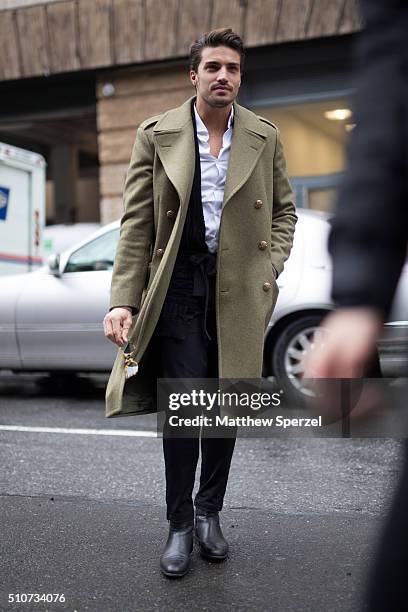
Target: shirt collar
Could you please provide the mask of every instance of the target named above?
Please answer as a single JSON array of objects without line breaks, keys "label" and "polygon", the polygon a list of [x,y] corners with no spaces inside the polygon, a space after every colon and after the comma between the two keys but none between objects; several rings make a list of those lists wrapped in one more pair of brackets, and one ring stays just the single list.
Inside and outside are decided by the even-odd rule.
[{"label": "shirt collar", "polygon": [[[206,127],[198,113],[196,108],[196,104],[194,102],[194,108],[197,130],[197,134],[204,135],[208,135],[208,131]],[[232,105],[230,114],[228,120],[227,126],[227,130],[231,128],[233,126],[234,112],[234,106]]]}]

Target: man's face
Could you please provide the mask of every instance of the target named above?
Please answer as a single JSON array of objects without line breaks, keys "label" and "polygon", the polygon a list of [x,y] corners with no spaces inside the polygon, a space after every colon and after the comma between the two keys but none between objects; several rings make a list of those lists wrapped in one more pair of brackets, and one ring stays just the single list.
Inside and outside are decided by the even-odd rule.
[{"label": "man's face", "polygon": [[190,81],[196,86],[197,98],[201,98],[211,107],[218,108],[227,106],[234,101],[238,93],[241,82],[240,57],[240,53],[226,46],[220,46],[218,47],[204,47],[202,50],[201,60],[196,72],[190,69]]}]

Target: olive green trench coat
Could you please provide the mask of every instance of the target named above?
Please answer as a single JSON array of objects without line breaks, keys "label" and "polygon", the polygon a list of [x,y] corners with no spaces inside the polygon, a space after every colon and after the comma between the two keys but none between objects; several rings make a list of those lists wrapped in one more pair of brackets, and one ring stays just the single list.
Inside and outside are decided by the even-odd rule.
[{"label": "olive green trench coat", "polygon": [[[264,334],[278,296],[277,277],[282,270],[292,246],[296,217],[293,195],[287,176],[284,155],[277,127],[234,102],[234,127],[221,216],[217,258],[216,301],[219,378],[260,378],[262,369]],[[169,284],[178,250],[191,192],[195,164],[193,128],[190,99],[179,107],[145,121],[138,128],[124,190],[124,212],[121,222],[121,231],[113,271],[110,308],[127,305],[137,309],[129,335],[139,367],[138,374],[126,381],[123,351],[119,348],[106,391],[106,416],[111,417],[156,412],[156,377],[153,358],[148,358],[149,342],[157,324]]]}]

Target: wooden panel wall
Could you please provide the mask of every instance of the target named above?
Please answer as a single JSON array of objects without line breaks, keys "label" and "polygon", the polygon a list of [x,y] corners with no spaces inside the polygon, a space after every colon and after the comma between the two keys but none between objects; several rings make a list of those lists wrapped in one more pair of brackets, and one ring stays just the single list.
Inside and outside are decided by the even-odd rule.
[{"label": "wooden panel wall", "polygon": [[211,28],[230,27],[239,33],[248,47],[285,41],[349,33],[361,27],[357,0],[126,0],[56,0],[40,4],[0,10],[0,80],[100,67],[105,67],[187,56],[191,41]]},{"label": "wooden panel wall", "polygon": [[275,42],[279,42],[302,39],[305,35],[313,0],[284,0],[281,7],[276,34]]},{"label": "wooden panel wall", "polygon": [[341,34],[345,34],[357,30],[361,29],[363,25],[362,23],[360,10],[358,0],[346,0],[342,17],[338,33]]},{"label": "wooden panel wall", "polygon": [[48,41],[44,8],[39,6],[17,11],[17,21],[21,54],[21,66],[22,76],[31,76],[41,74],[49,74],[50,72]]},{"label": "wooden panel wall", "polygon": [[111,0],[81,0],[79,15],[79,49],[81,61],[81,66],[84,68],[111,65],[112,60],[110,34],[111,4]]},{"label": "wooden panel wall", "polygon": [[178,0],[167,0],[164,6],[162,0],[146,0],[145,11],[146,9],[145,22],[145,41],[144,58],[149,60],[176,56],[176,37]]},{"label": "wooden panel wall", "polygon": [[307,30],[307,37],[319,37],[321,36],[336,34],[340,23],[344,6],[344,1],[339,3],[339,0],[326,0],[322,3],[318,3],[314,2],[312,8]]},{"label": "wooden panel wall", "polygon": [[176,51],[177,55],[188,55],[191,43],[204,33],[211,29],[210,21],[211,15],[211,3],[200,0],[180,0],[179,11],[179,19],[176,40]]},{"label": "wooden panel wall", "polygon": [[65,0],[1,0],[0,7],[2,9],[10,9],[19,8],[25,6],[39,5],[49,3],[55,3],[60,2]]},{"label": "wooden panel wall", "polygon": [[21,75],[21,60],[19,56],[19,39],[16,24],[16,17],[14,13],[6,11],[8,12],[0,12],[0,79],[6,80],[19,78]]},{"label": "wooden panel wall", "polygon": [[74,6],[72,2],[53,3],[46,7],[46,11],[48,26],[50,52],[51,72],[62,72],[67,70],[78,69],[80,66],[80,60],[76,43],[77,39],[77,30]]},{"label": "wooden panel wall", "polygon": [[245,2],[240,2],[240,0],[214,0],[211,18],[211,29],[216,29],[224,27],[229,27],[244,37],[245,19],[245,14],[246,10],[245,6]]},{"label": "wooden panel wall", "polygon": [[[153,69],[146,73],[134,72],[121,75],[114,74],[100,77],[97,86],[97,117],[100,173],[101,213],[102,224],[122,216],[122,194],[125,178],[138,124],[147,118],[179,105],[195,93],[188,78],[187,68],[173,68]],[[107,82],[114,87],[113,95],[104,97],[104,86]]]},{"label": "wooden panel wall", "polygon": [[280,0],[269,0],[269,3],[262,0],[252,0],[248,5],[246,10],[245,33],[245,38],[247,45],[252,46],[261,44],[269,44],[275,42],[278,21],[279,17],[281,4]]},{"label": "wooden panel wall", "polygon": [[143,4],[142,0],[115,0],[112,5],[113,35],[113,48],[114,62],[117,64],[123,64],[143,61],[144,36],[144,19]]}]

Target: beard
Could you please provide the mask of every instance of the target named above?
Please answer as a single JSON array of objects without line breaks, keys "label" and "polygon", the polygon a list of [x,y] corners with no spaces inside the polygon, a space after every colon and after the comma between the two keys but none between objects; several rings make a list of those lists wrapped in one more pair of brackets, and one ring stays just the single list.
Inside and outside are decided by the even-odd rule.
[{"label": "beard", "polygon": [[209,105],[210,106],[214,108],[223,108],[231,104],[235,99],[237,94],[233,95],[232,96],[230,91],[228,91],[229,96],[221,96],[218,98],[210,97],[210,95],[204,97],[205,100]]}]

